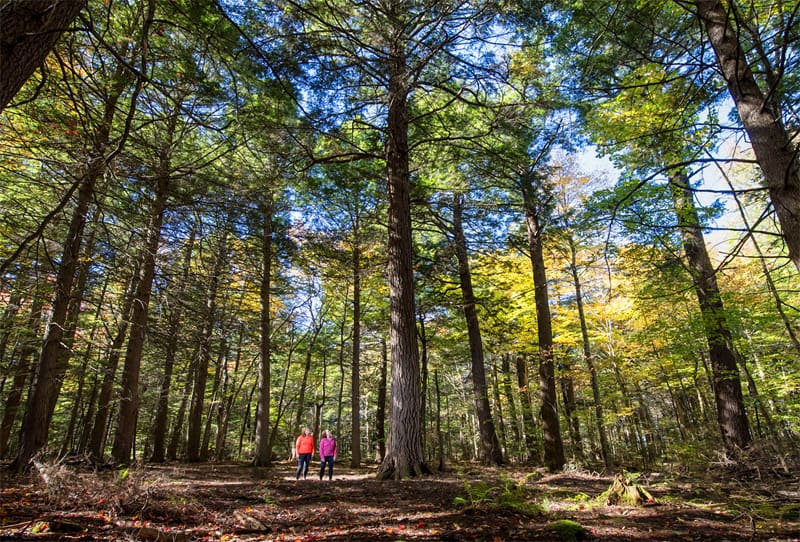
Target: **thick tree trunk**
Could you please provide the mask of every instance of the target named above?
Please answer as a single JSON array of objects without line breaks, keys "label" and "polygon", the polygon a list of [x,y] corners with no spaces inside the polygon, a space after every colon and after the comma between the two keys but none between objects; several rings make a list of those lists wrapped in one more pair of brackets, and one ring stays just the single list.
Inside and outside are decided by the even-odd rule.
[{"label": "thick tree trunk", "polygon": [[270,415],[270,379],[271,347],[270,343],[271,325],[271,284],[272,262],[272,223],[274,210],[272,190],[267,190],[262,203],[263,222],[262,255],[262,272],[260,293],[261,299],[260,328],[260,355],[258,369],[258,405],[256,411],[256,421],[255,432],[256,446],[254,460],[254,466],[269,466],[271,462]]},{"label": "thick tree trunk", "polygon": [[725,311],[714,269],[708,254],[688,178],[683,171],[670,176],[670,187],[681,233],[689,271],[693,280],[700,307],[705,334],[708,344],[714,383],[714,391],[717,409],[717,417],[726,449],[730,451],[747,447],[752,439],[745,409],[737,362],[738,353],[734,349],[731,330],[727,323]]},{"label": "thick tree trunk", "polygon": [[553,357],[553,337],[551,316],[549,307],[542,230],[534,201],[533,189],[529,177],[524,177],[523,197],[533,275],[538,337],[539,356],[540,398],[541,403],[540,412],[543,425],[543,445],[545,466],[552,471],[557,471],[563,468],[565,461],[557,408],[555,373]]},{"label": "thick tree trunk", "polygon": [[759,86],[749,66],[736,29],[726,10],[726,3],[720,0],[702,0],[695,2],[697,15],[705,27],[710,43],[716,54],[717,62],[751,143],[754,153],[764,175],[765,181],[792,261],[800,270],[800,165],[795,147],[791,142],[783,123],[778,108]]},{"label": "thick tree trunk", "polygon": [[197,231],[197,227],[193,224],[190,231],[190,236],[186,243],[181,278],[177,291],[174,297],[173,310],[169,317],[167,337],[167,343],[164,356],[164,373],[162,377],[156,415],[153,424],[153,450],[149,461],[156,462],[163,462],[165,458],[168,422],[169,397],[178,345],[178,334],[183,313],[184,293],[188,282]]},{"label": "thick tree trunk", "polygon": [[463,208],[462,195],[456,192],[453,203],[453,228],[455,251],[457,257],[464,316],[466,321],[470,351],[473,389],[481,443],[481,459],[485,464],[497,466],[503,463],[502,451],[497,437],[490,406],[486,381],[484,353],[473,288],[466,240],[463,228]]},{"label": "thick tree trunk", "polygon": [[391,381],[391,420],[387,451],[377,475],[381,479],[400,479],[425,473],[428,469],[424,462],[420,416],[420,365],[415,322],[412,233],[411,220],[408,135],[408,69],[404,52],[398,50],[391,52],[389,73],[387,138],[386,147],[388,206],[388,259],[387,272],[389,283],[391,321],[390,334],[392,372]]},{"label": "thick tree trunk", "polygon": [[0,4],[0,58],[0,109],[1,112],[37,68],[41,66],[62,34],[86,6],[89,0],[2,0]]}]

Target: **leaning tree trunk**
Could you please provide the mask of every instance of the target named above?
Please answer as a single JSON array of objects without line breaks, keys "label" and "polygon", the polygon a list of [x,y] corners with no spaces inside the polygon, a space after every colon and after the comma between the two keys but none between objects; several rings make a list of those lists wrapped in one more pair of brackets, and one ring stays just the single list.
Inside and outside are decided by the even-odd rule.
[{"label": "leaning tree trunk", "polygon": [[89,0],[5,0],[0,3],[0,74],[0,112],[7,105],[37,68],[41,66],[62,34],[85,7]]},{"label": "leaning tree trunk", "polygon": [[23,419],[20,446],[18,453],[11,467],[14,471],[27,470],[33,457],[46,445],[49,431],[49,407],[56,392],[58,361],[65,348],[63,341],[68,308],[70,302],[88,211],[95,185],[105,168],[105,161],[101,152],[94,157],[80,183],[77,202],[70,224],[55,284],[55,291],[50,318],[37,365],[32,388],[28,400],[26,412]]},{"label": "leaning tree trunk", "polygon": [[456,192],[453,203],[453,228],[455,252],[457,257],[464,315],[466,321],[470,350],[473,389],[481,444],[482,460],[485,464],[495,466],[503,464],[502,451],[500,447],[495,428],[491,411],[486,380],[484,354],[482,340],[476,307],[476,302],[473,289],[465,234],[463,228],[463,212],[462,195]]},{"label": "leaning tree trunk", "polygon": [[262,257],[262,275],[260,291],[261,302],[260,317],[260,355],[258,367],[258,401],[256,413],[255,442],[255,453],[253,462],[255,466],[269,466],[271,462],[270,415],[270,375],[271,347],[270,343],[271,325],[271,305],[272,242],[272,223],[274,210],[272,190],[267,189],[262,205],[263,218]]},{"label": "leaning tree trunk", "polygon": [[390,336],[392,370],[390,424],[387,451],[377,474],[380,479],[400,479],[429,472],[423,456],[420,410],[421,406],[419,356],[415,322],[412,232],[411,221],[408,133],[408,68],[404,51],[400,50],[399,44],[394,44],[395,50],[390,53],[389,85],[387,101],[389,105],[386,150],[388,206],[388,258],[387,271],[389,283],[391,323]]},{"label": "leaning tree trunk", "polygon": [[534,200],[533,187],[529,177],[525,176],[523,180],[523,197],[534,283],[534,291],[537,321],[539,356],[540,396],[540,412],[543,425],[543,445],[545,466],[552,471],[562,470],[565,460],[558,415],[554,364],[553,357],[553,337],[551,316],[549,306],[542,234],[542,228]]},{"label": "leaning tree trunk", "polygon": [[726,10],[725,3],[720,0],[702,0],[695,2],[698,17],[705,27],[710,43],[716,54],[717,62],[751,143],[754,152],[761,169],[792,261],[800,270],[800,165],[797,158],[797,152],[782,121],[779,109],[769,94],[765,95],[759,86],[749,66],[736,29]]},{"label": "leaning tree trunk", "polygon": [[714,392],[717,409],[717,418],[725,447],[731,452],[748,446],[752,439],[745,409],[737,362],[738,353],[734,349],[731,330],[726,320],[725,310],[712,263],[708,254],[689,182],[685,172],[678,172],[670,177],[670,188],[682,236],[688,267],[699,302],[703,326],[709,349],[709,355],[714,381]]}]

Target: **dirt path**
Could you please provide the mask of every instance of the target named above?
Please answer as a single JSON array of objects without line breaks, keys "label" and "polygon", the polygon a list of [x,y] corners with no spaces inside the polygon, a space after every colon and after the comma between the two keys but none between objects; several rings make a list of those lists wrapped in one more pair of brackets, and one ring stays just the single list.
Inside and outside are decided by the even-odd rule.
[{"label": "dirt path", "polygon": [[[493,470],[473,468],[454,473],[401,482],[376,480],[374,469],[351,470],[337,466],[335,480],[295,480],[291,462],[267,470],[238,465],[183,465],[149,466],[131,471],[125,478],[107,473],[80,472],[66,467],[50,468],[37,478],[0,478],[0,540],[105,540],[352,541],[479,541],[498,542],[531,540],[698,541],[753,540],[800,541],[800,481],[788,483],[782,502],[775,502],[775,485],[745,487],[740,484],[710,487],[674,479],[648,487],[660,504],[643,508],[604,505],[593,499],[609,487],[612,478],[582,473],[523,476],[518,469]],[[736,488],[750,492],[750,509],[734,501]],[[558,520],[573,520],[584,530],[569,533],[570,525]]]}]

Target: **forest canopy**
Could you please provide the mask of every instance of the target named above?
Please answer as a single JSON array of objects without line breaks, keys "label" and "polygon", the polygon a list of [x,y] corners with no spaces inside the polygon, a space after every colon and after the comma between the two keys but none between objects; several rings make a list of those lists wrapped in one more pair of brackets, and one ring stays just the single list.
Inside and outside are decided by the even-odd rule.
[{"label": "forest canopy", "polygon": [[[458,461],[600,468],[736,459],[754,449],[785,458],[798,448],[800,377],[800,168],[797,158],[800,12],[791,2],[724,0],[673,1],[293,0],[120,0],[84,3],[4,0],[0,2],[0,98],[0,458],[22,471],[37,457],[83,457],[97,462],[240,461],[262,466],[290,457],[302,427],[332,431],[351,467],[375,461],[380,478],[414,477]],[[42,54],[18,54],[33,35],[57,39],[34,41]]]}]

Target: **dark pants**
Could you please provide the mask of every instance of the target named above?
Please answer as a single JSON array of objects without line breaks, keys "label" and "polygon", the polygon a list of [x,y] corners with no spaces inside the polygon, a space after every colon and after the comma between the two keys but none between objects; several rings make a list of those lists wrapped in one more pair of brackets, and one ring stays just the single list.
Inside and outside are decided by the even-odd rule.
[{"label": "dark pants", "polygon": [[303,454],[298,454],[298,466],[296,474],[296,479],[299,479],[302,472],[303,478],[305,478],[307,474],[312,454],[310,453],[305,453]]},{"label": "dark pants", "polygon": [[327,465],[328,469],[329,480],[333,479],[332,478],[334,462],[334,456],[325,456],[321,461],[321,467],[319,476],[321,480],[323,478]]}]

